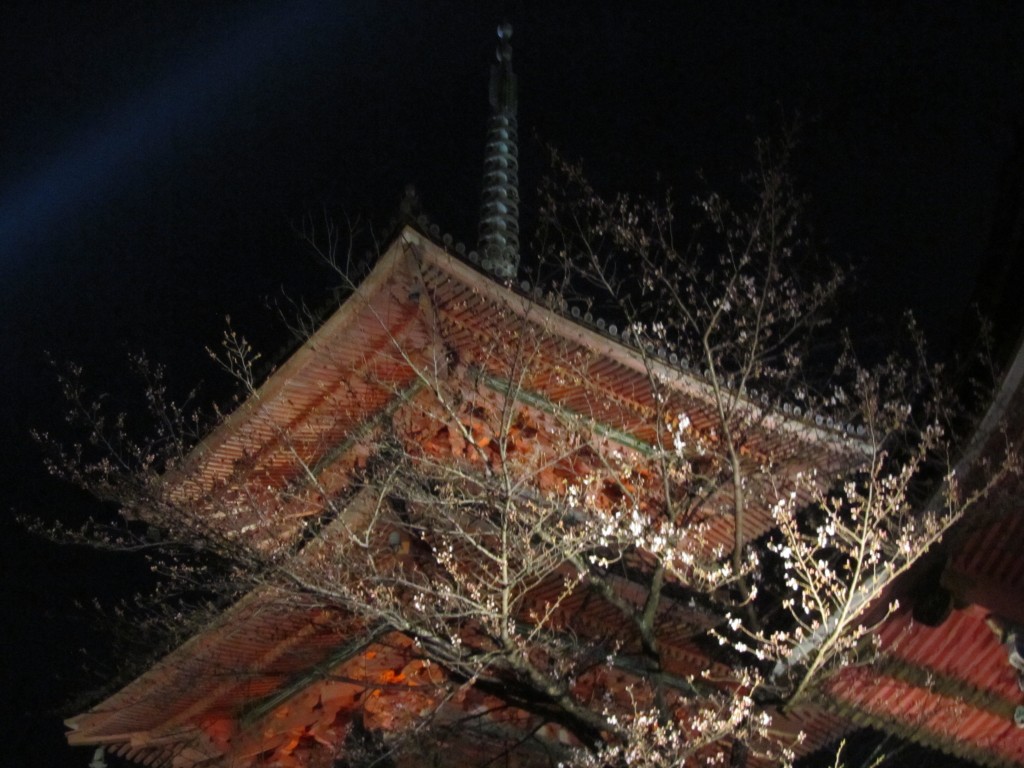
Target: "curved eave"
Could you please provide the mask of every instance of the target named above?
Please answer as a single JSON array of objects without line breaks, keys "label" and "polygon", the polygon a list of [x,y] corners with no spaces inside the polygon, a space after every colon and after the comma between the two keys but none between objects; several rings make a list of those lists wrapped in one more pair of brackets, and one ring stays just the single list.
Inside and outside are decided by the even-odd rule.
[{"label": "curved eave", "polygon": [[[334,419],[329,435],[316,433],[310,456],[326,442],[340,442],[395,398],[395,393],[415,377],[398,346],[406,340],[419,350],[430,346],[434,310],[419,293],[425,287],[434,292],[434,302],[451,308],[470,295],[476,303],[472,315],[449,313],[455,321],[470,323],[473,333],[490,322],[489,333],[501,333],[492,316],[499,314],[521,320],[556,341],[587,351],[607,373],[608,393],[634,414],[620,424],[608,423],[608,427],[627,430],[642,426],[644,407],[636,398],[654,376],[669,386],[689,407],[705,413],[705,421],[711,421],[713,393],[708,382],[576,322],[495,281],[407,226],[396,236],[368,277],[324,324],[234,412],[194,449],[185,466],[167,478],[183,494],[207,491],[217,483],[227,483],[240,460],[273,470],[273,446],[281,442],[281,434],[302,434],[298,428]],[[856,465],[872,452],[865,441],[786,416],[740,397],[741,406],[749,410],[765,445],[803,445],[795,452],[814,457],[813,466],[833,468]],[[340,386],[350,384],[354,367],[371,373],[358,391],[341,391]],[[585,400],[579,392],[562,389],[553,399]]]}]

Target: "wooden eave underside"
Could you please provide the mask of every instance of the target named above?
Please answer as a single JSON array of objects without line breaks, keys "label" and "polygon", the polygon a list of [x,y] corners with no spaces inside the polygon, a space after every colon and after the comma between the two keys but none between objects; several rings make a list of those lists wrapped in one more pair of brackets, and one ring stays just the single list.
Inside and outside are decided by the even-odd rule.
[{"label": "wooden eave underside", "polygon": [[285,595],[272,587],[257,588],[228,610],[213,625],[168,655],[151,669],[94,709],[66,721],[69,744],[109,744],[119,753],[145,764],[164,765],[184,750],[196,750],[196,763],[200,752],[209,753],[202,759],[217,756],[217,745],[203,732],[202,725],[221,718],[234,719],[246,703],[270,696],[296,676],[320,663],[338,649],[341,625],[356,635],[364,629],[343,614],[310,603],[305,605],[293,594]]},{"label": "wooden eave underside", "polygon": [[831,709],[861,725],[870,725],[930,747],[990,766],[1024,766],[1024,730],[1014,726],[1013,712],[1023,698],[1004,649],[985,621],[988,611],[977,605],[956,611],[938,628],[915,623],[908,611],[893,618],[881,630],[882,655],[875,665],[843,671],[829,685]]},{"label": "wooden eave underside", "polygon": [[[407,639],[397,634],[363,634],[338,614],[327,620],[317,608],[274,602],[275,594],[266,589],[255,592],[223,615],[224,619],[93,711],[68,721],[70,744],[103,744],[116,754],[149,766],[257,765],[261,754],[294,744],[296,737],[314,734],[321,743],[339,744],[355,713],[381,727],[402,727],[402,711],[437,702],[422,681],[408,680],[411,668],[422,674]],[[491,697],[466,691],[433,714],[434,721],[448,721],[476,739],[483,736],[507,746],[523,740],[533,727],[527,714],[503,707]],[[805,710],[788,717],[776,715],[773,729],[784,741],[795,743],[799,731],[806,735],[796,752],[804,754],[839,737],[849,728],[846,721],[816,710]],[[666,649],[666,662],[681,675],[709,668],[709,659],[697,648]],[[533,748],[556,751],[572,742],[556,727],[544,729]],[[634,678],[630,672],[612,672],[612,683],[621,694]],[[456,753],[445,765],[464,765],[468,754]],[[447,748],[466,747],[453,742]]]}]

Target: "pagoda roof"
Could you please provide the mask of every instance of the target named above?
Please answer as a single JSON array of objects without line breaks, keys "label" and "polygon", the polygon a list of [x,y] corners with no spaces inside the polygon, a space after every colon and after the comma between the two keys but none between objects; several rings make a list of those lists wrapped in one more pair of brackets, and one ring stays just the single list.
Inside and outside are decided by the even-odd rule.
[{"label": "pagoda roof", "polygon": [[[685,415],[697,433],[711,432],[715,419],[713,393],[706,379],[663,355],[627,343],[615,327],[589,321],[525,284],[513,287],[497,281],[411,227],[405,227],[335,313],[166,478],[173,502],[206,508],[211,519],[237,531],[248,527],[246,505],[264,488],[266,503],[279,505],[262,535],[276,539],[301,536],[304,524],[322,513],[325,493],[347,498],[349,508],[366,502],[360,495],[345,497],[354,476],[367,460],[384,418],[396,418],[458,366],[462,379],[499,397],[511,397],[538,414],[580,420],[605,445],[641,456],[656,449],[660,438],[652,379],[664,387],[671,412]],[[102,744],[146,765],[190,766],[225,757],[249,759],[267,749],[304,749],[307,743],[335,744],[344,735],[332,731],[337,713],[371,690],[402,698],[381,680],[422,675],[399,635],[379,633],[340,611],[263,586],[255,589],[200,633],[112,697],[68,722],[70,744]],[[785,479],[812,467],[827,473],[857,465],[868,449],[847,430],[737,393],[735,397],[752,415],[744,446],[754,461],[769,455]],[[780,728],[811,733],[801,750],[808,751],[847,730],[848,720],[810,708],[781,723]],[[710,663],[705,653],[688,645],[682,636],[665,654],[681,674]],[[512,340],[529,337],[532,354],[530,370],[511,377],[502,356]],[[768,509],[754,505],[746,517],[744,534],[750,541],[775,527]],[[281,502],[274,490],[290,486],[304,470],[318,473],[318,494],[291,494]],[[730,547],[734,537],[730,515],[713,517],[708,534],[709,546]],[[687,608],[669,602],[666,630],[702,619]],[[505,721],[493,723],[498,739],[511,725]]]},{"label": "pagoda roof", "polygon": [[[407,225],[339,309],[238,408],[199,444],[173,479],[179,499],[198,499],[238,481],[240,470],[271,487],[281,487],[300,471],[297,462],[320,469],[333,462],[342,486],[346,481],[338,460],[341,452],[360,452],[359,442],[382,414],[390,415],[430,382],[422,372],[437,376],[445,356],[458,358],[480,385],[542,411],[581,420],[608,442],[643,454],[655,450],[659,439],[653,377],[669,392],[668,410],[685,416],[697,434],[712,431],[717,418],[711,384],[696,370],[687,370],[667,356],[626,343],[616,326],[582,319],[527,284],[505,285]],[[826,474],[859,463],[871,450],[848,427],[752,396],[735,396],[754,416],[743,447],[755,459],[767,456],[793,473],[813,466]],[[533,334],[534,350],[527,370],[511,382],[500,350],[525,334]],[[753,540],[775,526],[768,509],[754,508],[746,519],[746,540]],[[715,523],[709,539],[722,546],[732,546],[731,520],[726,516]]]}]

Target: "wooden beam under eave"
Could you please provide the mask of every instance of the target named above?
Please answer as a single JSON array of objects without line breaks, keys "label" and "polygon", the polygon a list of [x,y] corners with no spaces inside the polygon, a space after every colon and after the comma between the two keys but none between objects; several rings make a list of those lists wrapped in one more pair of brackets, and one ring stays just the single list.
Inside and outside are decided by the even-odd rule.
[{"label": "wooden beam under eave", "polygon": [[[129,744],[134,733],[122,733],[100,736],[92,736],[88,730],[83,729],[70,732],[66,734],[68,745],[73,747],[82,746],[107,746],[123,744]],[[64,721],[65,725],[69,727],[76,727],[72,724],[76,718],[70,718]]]}]

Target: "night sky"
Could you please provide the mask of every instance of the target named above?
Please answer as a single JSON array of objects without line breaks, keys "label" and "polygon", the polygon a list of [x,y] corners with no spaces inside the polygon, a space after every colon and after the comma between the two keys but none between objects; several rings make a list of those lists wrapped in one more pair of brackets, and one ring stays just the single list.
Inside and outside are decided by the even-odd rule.
[{"label": "night sky", "polygon": [[10,521],[15,514],[75,520],[97,508],[75,491],[47,477],[28,431],[62,429],[59,395],[45,356],[84,363],[89,378],[116,402],[124,395],[127,354],[143,350],[171,369],[172,384],[183,389],[202,381],[210,397],[226,391],[203,348],[217,342],[226,315],[271,353],[287,338],[268,307],[286,291],[318,306],[334,284],[293,233],[305,215],[357,216],[381,229],[396,210],[406,183],[415,184],[426,212],[457,239],[473,244],[495,26],[504,15],[514,22],[514,66],[520,82],[521,188],[527,214],[545,166],[545,143],[584,161],[598,187],[609,192],[673,187],[683,200],[700,190],[696,173],[727,189],[749,163],[754,136],[773,134],[798,112],[804,127],[795,167],[821,247],[841,262],[863,264],[861,314],[890,318],[898,305],[914,308],[942,347],[960,325],[990,238],[999,190],[1024,106],[1024,3],[890,3],[883,11],[806,2],[618,3],[372,2],[8,2],[0,11],[0,363],[5,396],[0,401],[3,611],[0,652],[4,765],[86,765],[90,753],[64,749],[61,722],[72,699],[98,683],[82,666],[116,666],[101,622],[75,602],[122,597],[142,578],[143,565],[132,558],[61,548],[31,537]]}]

